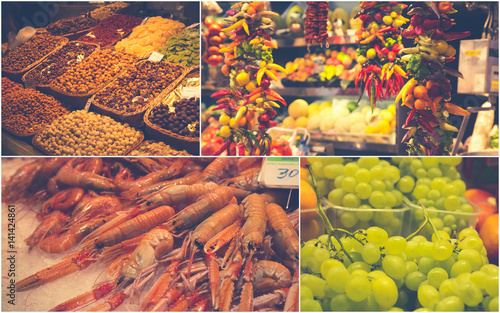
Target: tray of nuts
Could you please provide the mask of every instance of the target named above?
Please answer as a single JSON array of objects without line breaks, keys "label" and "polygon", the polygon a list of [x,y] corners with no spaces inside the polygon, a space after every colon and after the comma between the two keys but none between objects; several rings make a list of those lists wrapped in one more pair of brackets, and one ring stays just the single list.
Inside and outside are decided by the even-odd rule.
[{"label": "tray of nuts", "polygon": [[63,106],[60,102],[53,98],[33,89],[20,89],[2,96],[2,127],[16,136],[21,137],[28,137],[33,135],[40,131],[44,126],[50,123],[58,117],[69,113],[69,109]]},{"label": "tray of nuts", "polygon": [[146,132],[154,138],[168,143],[176,148],[183,149],[194,155],[199,155],[200,141],[199,106],[200,103],[199,98],[192,97],[178,100],[167,101],[162,104],[148,109],[144,116],[144,120],[146,125]]},{"label": "tray of nuts", "polygon": [[27,42],[21,46],[15,49],[2,58],[2,75],[6,76],[15,81],[20,82],[24,74],[29,70],[41,62],[47,55],[63,46],[68,42],[67,38],[59,36],[54,36],[47,33],[40,34],[37,34]]},{"label": "tray of nuts", "polygon": [[132,16],[120,14],[115,14],[103,20],[89,31],[89,32],[79,37],[78,40],[81,41],[99,44],[102,47],[109,47],[114,45],[123,38],[130,34],[133,28],[141,24],[143,20],[139,18]]},{"label": "tray of nuts", "polygon": [[103,88],[122,72],[138,60],[136,56],[108,49],[100,49],[75,66],[70,68],[62,75],[52,81],[50,87],[53,94],[62,101],[66,102],[79,109],[83,108],[90,97]]},{"label": "tray of nuts", "polygon": [[62,19],[48,25],[45,30],[53,35],[58,35],[66,37],[70,40],[76,39],[82,35],[89,32],[91,28],[97,25],[100,21],[92,17],[90,12],[86,13],[86,14],[74,17]]},{"label": "tray of nuts", "polygon": [[9,94],[20,90],[25,88],[23,86],[17,83],[12,81],[8,78],[6,77],[2,77],[1,80],[1,95],[2,97],[6,97]]},{"label": "tray of nuts", "polygon": [[71,67],[76,65],[92,54],[95,51],[99,49],[99,45],[88,43],[75,41],[71,41],[60,49],[53,52],[46,58],[36,66],[27,72],[22,78],[23,83],[28,83],[33,85],[42,90],[50,90],[50,84],[54,79],[63,74]]},{"label": "tray of nuts", "polygon": [[183,79],[187,73],[187,69],[183,66],[164,62],[155,62],[143,60],[136,63],[121,74],[103,89],[97,93],[91,98],[91,102],[97,112],[110,116],[120,121],[128,123],[133,126],[138,126],[142,124],[144,112],[150,107],[162,101]]},{"label": "tray of nuts", "polygon": [[32,140],[33,145],[44,153],[50,155],[104,156],[111,155],[115,156],[126,155],[139,146],[144,139],[144,135],[141,131],[122,123],[118,122],[107,116],[81,110],[77,110],[70,113],[63,118],[59,118],[42,129]]}]

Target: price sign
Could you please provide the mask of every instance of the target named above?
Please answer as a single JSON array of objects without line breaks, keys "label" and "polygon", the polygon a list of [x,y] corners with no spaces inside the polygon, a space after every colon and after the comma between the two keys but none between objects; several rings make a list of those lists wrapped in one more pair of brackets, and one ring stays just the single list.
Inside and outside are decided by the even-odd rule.
[{"label": "price sign", "polygon": [[259,182],[267,187],[282,188],[299,188],[300,174],[299,157],[267,157],[264,161],[262,169],[259,178]]},{"label": "price sign", "polygon": [[155,51],[154,50],[148,59],[150,61],[154,62],[158,62],[162,60],[164,56],[164,55],[158,52]]},{"label": "price sign", "polygon": [[84,109],[85,112],[88,112],[92,101],[90,97],[87,101],[85,106]]},{"label": "price sign", "polygon": [[198,98],[200,94],[200,90],[199,87],[183,87],[181,95],[181,98],[186,98],[188,99],[193,97]]}]

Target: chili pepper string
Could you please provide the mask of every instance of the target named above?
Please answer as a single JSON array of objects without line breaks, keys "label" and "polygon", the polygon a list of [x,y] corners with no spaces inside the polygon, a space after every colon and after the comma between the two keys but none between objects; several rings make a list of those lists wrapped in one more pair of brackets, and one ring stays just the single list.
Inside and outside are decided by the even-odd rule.
[{"label": "chili pepper string", "polygon": [[310,45],[315,43],[323,45],[324,43],[328,48],[328,34],[327,30],[328,14],[329,10],[328,8],[329,2],[317,2],[310,1],[306,2],[307,6],[305,19],[304,24],[305,36],[305,40],[308,45],[308,50]]},{"label": "chili pepper string", "polygon": [[406,70],[411,78],[401,90],[396,99],[412,109],[403,128],[408,129],[402,141],[407,143],[408,147],[407,151],[411,155],[449,155],[453,139],[453,134],[459,130],[446,122],[450,114],[465,116],[469,114],[465,109],[451,103],[451,85],[446,73],[461,78],[463,74],[453,69],[447,68],[446,64],[453,60],[456,52],[454,48],[446,42],[467,37],[471,32],[451,33],[445,33],[455,22],[447,16],[455,12],[452,2],[420,2],[409,5],[407,14],[411,17],[410,25],[402,33],[403,37],[415,40],[415,46],[403,49],[400,53],[404,54],[401,59],[406,62]]}]

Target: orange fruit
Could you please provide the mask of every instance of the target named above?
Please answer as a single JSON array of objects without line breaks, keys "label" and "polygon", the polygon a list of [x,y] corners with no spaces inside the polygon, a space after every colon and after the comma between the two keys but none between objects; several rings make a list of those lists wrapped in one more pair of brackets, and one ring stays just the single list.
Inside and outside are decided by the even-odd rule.
[{"label": "orange fruit", "polygon": [[305,180],[301,180],[300,191],[300,201],[301,219],[302,221],[309,220],[316,218],[317,214],[316,210],[317,200],[316,195],[312,186]]},{"label": "orange fruit", "polygon": [[464,194],[464,197],[479,207],[483,211],[478,217],[478,221],[476,225],[476,229],[479,230],[487,217],[493,214],[498,212],[498,205],[496,199],[494,195],[486,191],[479,189],[472,188],[467,190]]},{"label": "orange fruit", "polygon": [[420,98],[417,98],[414,103],[414,106],[416,110],[425,110],[426,106],[426,101]]},{"label": "orange fruit", "polygon": [[482,239],[484,247],[487,251],[489,260],[498,260],[499,246],[499,214],[493,214],[486,219],[483,224],[479,232],[480,238]]},{"label": "orange fruit", "polygon": [[424,87],[426,86],[419,85],[418,87],[417,85],[413,91],[413,95],[414,93],[415,98],[422,99],[428,99],[428,93],[427,88]]},{"label": "orange fruit", "polygon": [[309,174],[308,170],[306,169],[308,168],[301,167],[300,170],[300,177],[302,180],[306,180],[308,178]]}]

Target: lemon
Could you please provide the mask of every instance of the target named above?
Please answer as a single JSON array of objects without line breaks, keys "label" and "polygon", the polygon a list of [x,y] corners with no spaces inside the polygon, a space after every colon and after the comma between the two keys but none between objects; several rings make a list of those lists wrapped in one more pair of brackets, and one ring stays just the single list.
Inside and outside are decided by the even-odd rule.
[{"label": "lemon", "polygon": [[295,127],[297,127],[306,128],[308,123],[308,118],[304,116],[301,116],[295,120]]}]

